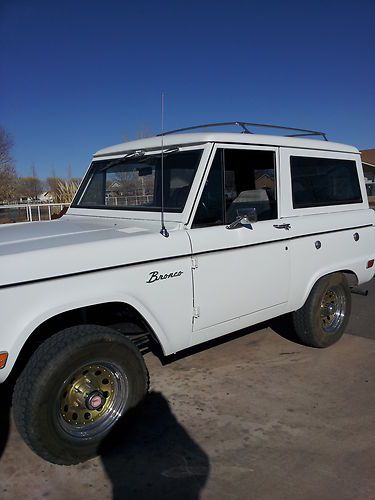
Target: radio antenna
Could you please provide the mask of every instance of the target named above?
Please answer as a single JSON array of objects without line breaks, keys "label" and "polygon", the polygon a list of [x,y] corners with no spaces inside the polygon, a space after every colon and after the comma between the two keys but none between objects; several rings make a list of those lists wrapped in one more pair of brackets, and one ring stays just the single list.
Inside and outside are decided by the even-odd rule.
[{"label": "radio antenna", "polygon": [[164,94],[162,91],[161,98],[161,227],[160,234],[167,238],[169,234],[165,226],[164,217]]}]

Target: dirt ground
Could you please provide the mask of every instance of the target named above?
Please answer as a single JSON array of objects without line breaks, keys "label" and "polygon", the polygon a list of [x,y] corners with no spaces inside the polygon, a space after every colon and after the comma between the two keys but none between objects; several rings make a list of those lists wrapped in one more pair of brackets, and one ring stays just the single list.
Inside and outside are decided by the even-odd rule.
[{"label": "dirt ground", "polygon": [[367,298],[353,295],[353,312],[347,333],[337,345],[325,350],[306,348],[283,337],[287,329],[274,324],[259,326],[199,352],[193,352],[164,366],[152,353],[146,356],[152,383],[150,394],[131,422],[122,423],[103,448],[99,457],[79,466],[63,467],[50,464],[35,456],[20,439],[9,416],[9,405],[1,405],[0,468],[0,499],[104,500],[109,499],[249,499],[375,499],[375,280],[368,287],[371,293]]}]

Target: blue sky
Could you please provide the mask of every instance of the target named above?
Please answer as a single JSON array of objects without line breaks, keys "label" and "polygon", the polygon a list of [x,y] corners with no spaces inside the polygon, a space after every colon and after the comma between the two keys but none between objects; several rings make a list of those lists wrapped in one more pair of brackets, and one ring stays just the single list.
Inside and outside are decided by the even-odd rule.
[{"label": "blue sky", "polygon": [[353,144],[362,149],[375,147],[375,38],[373,28],[375,13],[375,0],[308,2],[286,1],[180,1],[72,0],[0,0],[0,124],[12,134],[15,144],[13,151],[18,173],[29,176],[34,163],[39,177],[48,177],[52,172],[65,177],[70,164],[74,176],[82,176],[93,152],[103,147],[123,141],[124,137],[135,138],[138,132],[146,129],[155,133],[160,130],[160,95],[163,90],[166,96],[165,125],[167,129],[214,121],[240,120],[280,124],[326,131],[330,140]]}]

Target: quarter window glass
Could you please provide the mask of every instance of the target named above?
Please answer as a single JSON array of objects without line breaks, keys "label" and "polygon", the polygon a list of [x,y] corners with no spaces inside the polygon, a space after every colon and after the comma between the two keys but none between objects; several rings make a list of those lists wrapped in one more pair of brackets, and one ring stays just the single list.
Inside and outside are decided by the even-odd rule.
[{"label": "quarter window glass", "polygon": [[323,206],[346,204],[361,203],[362,199],[356,165],[356,161],[324,158],[304,157],[299,157],[291,156],[291,170],[293,205],[294,208],[305,208]]}]

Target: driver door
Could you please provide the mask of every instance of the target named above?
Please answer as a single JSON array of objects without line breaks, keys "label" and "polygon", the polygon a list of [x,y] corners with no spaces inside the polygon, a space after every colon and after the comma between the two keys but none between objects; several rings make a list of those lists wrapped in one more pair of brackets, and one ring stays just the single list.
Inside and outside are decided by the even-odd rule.
[{"label": "driver door", "polygon": [[[220,331],[217,326],[225,323],[228,331],[258,322],[276,315],[288,301],[290,276],[290,255],[288,241],[288,229],[278,217],[277,148],[229,145],[217,147],[196,209],[189,234],[191,239],[193,258],[194,312],[193,333],[201,333],[205,340],[216,337]],[[233,228],[227,228],[237,218],[246,214],[254,221],[250,224],[232,224]],[[209,333],[210,327],[215,327],[213,333]],[[199,342],[193,336],[193,344]]]}]

